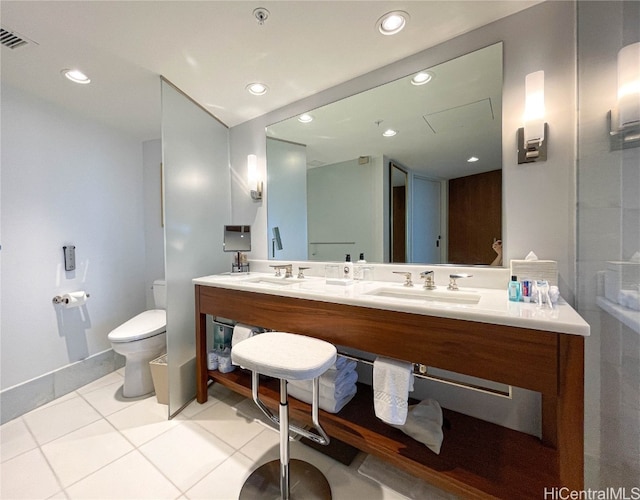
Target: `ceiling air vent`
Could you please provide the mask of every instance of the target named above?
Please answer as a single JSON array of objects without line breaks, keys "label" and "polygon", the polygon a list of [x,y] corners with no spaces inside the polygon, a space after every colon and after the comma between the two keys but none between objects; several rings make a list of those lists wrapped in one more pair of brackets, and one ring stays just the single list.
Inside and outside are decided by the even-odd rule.
[{"label": "ceiling air vent", "polygon": [[4,28],[0,28],[0,40],[2,45],[11,49],[15,49],[23,46],[29,44],[30,40],[16,33],[11,31]]}]

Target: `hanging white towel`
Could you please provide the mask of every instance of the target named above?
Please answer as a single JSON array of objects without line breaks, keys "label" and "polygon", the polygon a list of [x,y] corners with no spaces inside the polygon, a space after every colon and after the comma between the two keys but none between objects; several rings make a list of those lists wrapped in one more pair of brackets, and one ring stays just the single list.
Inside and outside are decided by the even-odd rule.
[{"label": "hanging white towel", "polygon": [[252,326],[244,325],[239,323],[234,326],[233,330],[232,339],[232,348],[236,346],[238,343],[251,337],[256,333],[257,328]]},{"label": "hanging white towel", "polygon": [[413,390],[413,368],[412,363],[378,357],[373,363],[373,378],[374,408],[376,416],[387,423],[395,425],[403,425],[406,421],[408,409],[408,393]]}]

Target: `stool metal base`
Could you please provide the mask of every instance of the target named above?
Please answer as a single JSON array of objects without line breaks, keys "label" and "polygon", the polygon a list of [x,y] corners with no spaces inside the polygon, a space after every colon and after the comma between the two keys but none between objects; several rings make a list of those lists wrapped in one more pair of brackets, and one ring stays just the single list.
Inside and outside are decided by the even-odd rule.
[{"label": "stool metal base", "polygon": [[[327,480],[320,470],[308,463],[297,459],[291,459],[289,463],[290,485],[290,498],[294,500],[298,499],[305,500],[331,500],[332,496],[330,486]],[[265,500],[281,498],[280,483],[280,460],[274,460],[259,467],[246,479],[239,496],[239,500]]]}]

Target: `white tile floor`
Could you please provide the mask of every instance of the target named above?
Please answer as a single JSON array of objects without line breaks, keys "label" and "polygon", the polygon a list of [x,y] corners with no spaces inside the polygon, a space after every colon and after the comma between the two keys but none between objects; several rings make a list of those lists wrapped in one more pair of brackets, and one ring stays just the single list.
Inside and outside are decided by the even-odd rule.
[{"label": "white tile floor", "polygon": [[[132,401],[121,398],[122,374],[120,370],[1,426],[0,500],[25,499],[236,499],[244,481],[251,471],[264,462],[278,457],[278,433],[260,422],[260,412],[252,402],[218,385],[211,385],[209,401],[203,405],[193,402],[173,420],[167,420],[167,406],[158,404],[154,396]],[[327,476],[335,499],[398,499],[406,497],[359,474],[358,468],[366,456],[362,454],[348,467],[297,442],[291,442],[291,456],[313,463]],[[435,490],[428,498],[445,498],[449,495],[440,496]]]}]

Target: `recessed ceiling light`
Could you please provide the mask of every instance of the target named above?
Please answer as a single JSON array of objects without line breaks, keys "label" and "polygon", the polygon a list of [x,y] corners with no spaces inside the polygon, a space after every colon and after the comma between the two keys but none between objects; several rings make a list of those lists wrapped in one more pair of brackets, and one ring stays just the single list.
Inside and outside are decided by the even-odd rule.
[{"label": "recessed ceiling light", "polygon": [[421,85],[425,84],[429,82],[433,79],[434,76],[432,72],[426,71],[422,71],[413,76],[413,77],[410,82],[414,85]]},{"label": "recessed ceiling light", "polygon": [[267,92],[268,88],[267,86],[261,83],[256,82],[250,84],[246,86],[247,91],[254,95],[263,95]]},{"label": "recessed ceiling light", "polygon": [[480,159],[474,156],[470,156],[472,157],[468,158],[467,162],[476,162]]},{"label": "recessed ceiling light", "polygon": [[299,116],[298,119],[301,123],[308,123],[312,121],[314,119],[312,115],[306,113]]},{"label": "recessed ceiling light", "polygon": [[78,70],[65,69],[60,72],[66,77],[66,78],[76,83],[81,84],[87,84],[91,82],[90,78],[82,72]]},{"label": "recessed ceiling light", "polygon": [[396,130],[390,129],[388,129],[384,131],[382,135],[385,137],[391,137],[395,136],[398,132]]},{"label": "recessed ceiling light", "polygon": [[376,23],[377,29],[384,35],[393,35],[401,31],[405,26],[410,16],[405,11],[392,11],[382,16]]}]

